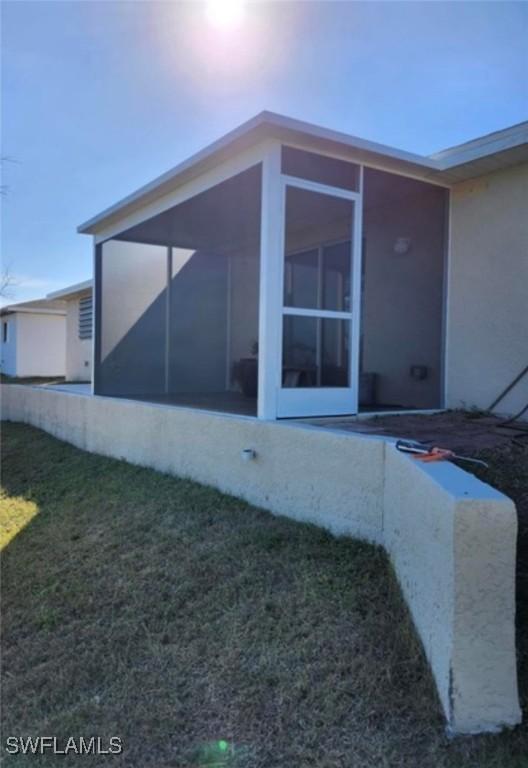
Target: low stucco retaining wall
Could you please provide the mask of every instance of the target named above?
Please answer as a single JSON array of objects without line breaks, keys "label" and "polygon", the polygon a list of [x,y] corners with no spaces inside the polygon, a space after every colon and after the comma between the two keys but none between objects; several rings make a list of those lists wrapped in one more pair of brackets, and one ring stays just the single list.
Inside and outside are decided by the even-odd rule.
[{"label": "low stucco retaining wall", "polygon": [[[85,396],[39,387],[4,385],[2,389],[2,418],[31,424],[83,449],[192,479],[218,488],[278,514],[283,514],[298,520],[322,524],[336,534],[347,534],[381,544],[383,492],[383,441],[351,437],[343,432],[327,432],[311,426],[295,428],[283,423],[259,421],[255,419],[113,398]],[[248,447],[256,452],[256,460],[244,461],[240,452]]]},{"label": "low stucco retaining wall", "polygon": [[[2,418],[32,424],[80,448],[199,481],[238,496],[275,513],[318,524],[337,534],[347,534],[386,546],[428,657],[451,733],[465,733],[494,730],[520,722],[517,690],[514,633],[514,584],[516,513],[512,501],[451,464],[424,465],[399,453],[383,439],[285,422],[266,422],[248,418],[111,398],[85,396],[38,387],[2,385]],[[244,449],[256,451],[256,459],[245,461],[241,454]]]},{"label": "low stucco retaining wall", "polygon": [[387,445],[385,459],[384,512],[384,545],[389,553],[431,666],[450,730],[455,733],[473,733],[496,730],[520,722],[521,716],[518,700],[515,643],[515,562],[517,518],[514,503],[498,491],[448,462],[423,464]]}]

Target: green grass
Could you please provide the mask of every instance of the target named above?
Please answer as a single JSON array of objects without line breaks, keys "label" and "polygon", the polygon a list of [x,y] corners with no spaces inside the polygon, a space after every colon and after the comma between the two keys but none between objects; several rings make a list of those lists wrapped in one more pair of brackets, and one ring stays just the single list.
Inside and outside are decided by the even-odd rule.
[{"label": "green grass", "polygon": [[3,735],[121,736],[124,755],[105,758],[6,758],[5,765],[104,765],[167,768],[210,766],[253,768],[410,768],[518,768],[528,765],[527,726],[500,735],[449,741],[428,670],[385,555],[379,548],[347,539],[337,539],[319,529],[278,518],[210,488],[83,452],[22,424],[4,424],[1,517],[7,533],[2,561],[3,645]]},{"label": "green grass", "polygon": [[0,372],[0,383],[5,384],[35,384],[58,383],[64,383],[65,381],[64,377],[59,376],[51,377],[33,376],[19,377],[9,376]]}]

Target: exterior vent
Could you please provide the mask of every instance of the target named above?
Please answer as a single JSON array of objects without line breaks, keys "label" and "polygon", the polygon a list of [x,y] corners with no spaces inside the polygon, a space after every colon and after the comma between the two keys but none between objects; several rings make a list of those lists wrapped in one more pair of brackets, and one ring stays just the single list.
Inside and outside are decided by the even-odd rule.
[{"label": "exterior vent", "polygon": [[79,299],[79,324],[78,331],[79,339],[83,340],[92,338],[93,314],[92,294]]}]

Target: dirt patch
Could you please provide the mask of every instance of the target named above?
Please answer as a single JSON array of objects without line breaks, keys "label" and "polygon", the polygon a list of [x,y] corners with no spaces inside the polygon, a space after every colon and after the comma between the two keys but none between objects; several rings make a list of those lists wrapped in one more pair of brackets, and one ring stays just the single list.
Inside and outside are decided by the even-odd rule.
[{"label": "dirt patch", "polygon": [[486,449],[507,448],[515,441],[519,443],[523,440],[528,446],[528,422],[518,422],[514,425],[505,425],[503,420],[488,414],[459,411],[450,411],[431,415],[417,414],[410,414],[379,416],[368,419],[345,418],[341,419],[320,419],[310,422],[317,426],[369,434],[375,434],[419,440],[436,446],[448,448],[455,451],[468,451],[479,452]]},{"label": "dirt patch", "polygon": [[380,416],[369,419],[346,418],[340,419],[318,419],[311,422],[317,426],[366,434],[417,440],[431,445],[450,449],[461,454],[485,460],[489,465],[487,470],[468,463],[459,463],[462,468],[475,474],[481,479],[502,491],[515,501],[519,518],[519,563],[524,572],[528,571],[528,422],[519,421],[514,424],[506,424],[504,420],[483,412],[450,411],[436,414],[409,414]]}]

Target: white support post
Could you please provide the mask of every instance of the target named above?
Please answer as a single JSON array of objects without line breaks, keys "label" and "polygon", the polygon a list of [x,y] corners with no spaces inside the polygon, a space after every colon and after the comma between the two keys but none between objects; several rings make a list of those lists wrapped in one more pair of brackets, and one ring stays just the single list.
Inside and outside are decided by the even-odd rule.
[{"label": "white support post", "polygon": [[353,241],[352,286],[352,320],[351,343],[351,380],[354,384],[354,412],[359,414],[360,366],[360,358],[362,311],[362,303],[363,241],[363,190],[364,168],[360,165],[359,172],[359,197],[354,204]]},{"label": "white support post", "polygon": [[93,241],[92,272],[92,340],[91,344],[92,356],[91,377],[90,386],[91,394],[94,395],[96,387],[95,381],[96,375],[96,365],[99,369],[100,364],[101,350],[101,319],[102,297],[102,269],[103,261],[102,257],[103,243],[98,244],[95,235]]},{"label": "white support post", "polygon": [[167,245],[167,263],[166,286],[166,301],[165,324],[165,394],[168,395],[170,391],[170,358],[171,314],[172,271],[172,247]]},{"label": "white support post", "polygon": [[260,254],[259,317],[258,390],[258,419],[273,420],[277,418],[277,396],[280,385],[281,369],[279,355],[282,326],[282,298],[280,294],[283,257],[282,226],[284,213],[281,185],[281,148],[279,142],[270,144],[263,161],[262,168],[261,233]]}]

